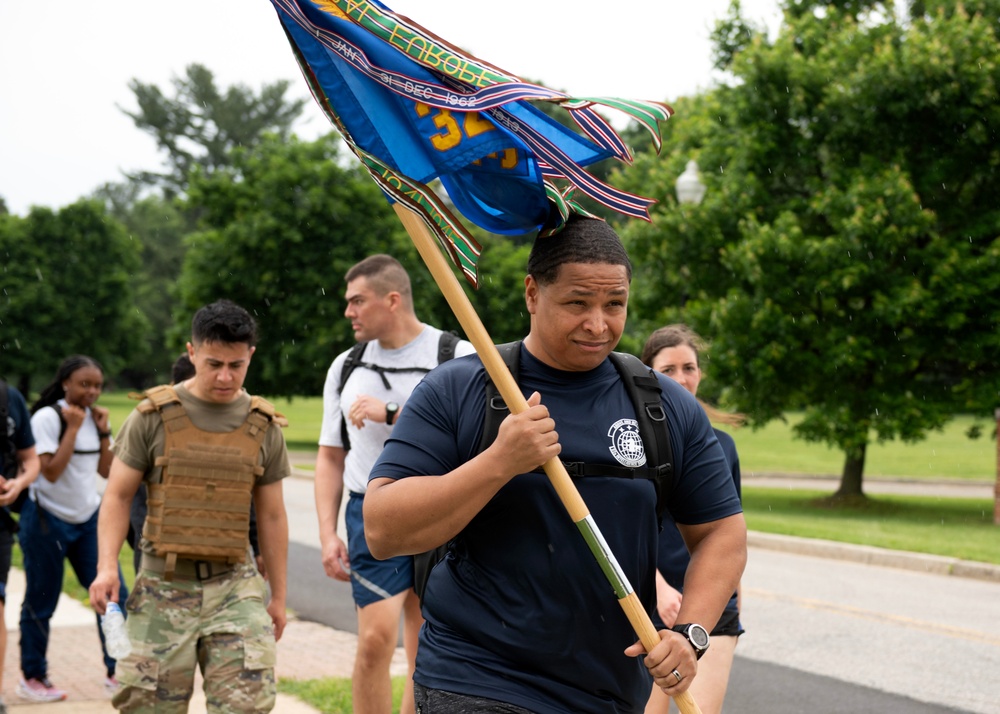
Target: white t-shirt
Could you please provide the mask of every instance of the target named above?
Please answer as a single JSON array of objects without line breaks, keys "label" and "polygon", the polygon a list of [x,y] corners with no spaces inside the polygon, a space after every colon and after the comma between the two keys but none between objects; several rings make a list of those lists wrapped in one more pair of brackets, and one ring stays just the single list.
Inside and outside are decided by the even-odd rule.
[{"label": "white t-shirt", "polygon": [[[362,366],[355,367],[342,392],[338,394],[339,380],[349,350],[337,356],[329,370],[324,389],[324,409],[319,444],[323,446],[343,447],[341,426],[346,414],[359,395],[365,394],[386,402],[396,402],[402,407],[412,391],[427,372],[410,372],[388,373],[384,376],[391,386],[387,390],[380,373]],[[348,491],[362,493],[366,492],[369,474],[393,428],[383,423],[366,421],[360,430],[348,421],[347,426],[350,445],[345,461],[344,484]],[[360,361],[366,363],[396,368],[419,367],[432,369],[438,365],[438,349],[441,330],[425,324],[423,331],[413,340],[397,350],[384,350],[375,339],[367,345]],[[472,343],[462,340],[455,347],[455,358],[475,353]]]},{"label": "white t-shirt", "polygon": [[[86,522],[100,506],[100,496],[96,485],[97,470],[100,454],[100,440],[91,410],[87,407],[85,419],[77,433],[74,452],[65,469],[55,482],[51,482],[42,474],[31,486],[31,496],[44,510],[69,523],[77,524]],[[32,430],[35,436],[37,453],[54,455],[58,449],[61,429],[59,414],[50,406],[38,410],[31,418]],[[57,404],[64,408],[69,405],[62,398]]]}]

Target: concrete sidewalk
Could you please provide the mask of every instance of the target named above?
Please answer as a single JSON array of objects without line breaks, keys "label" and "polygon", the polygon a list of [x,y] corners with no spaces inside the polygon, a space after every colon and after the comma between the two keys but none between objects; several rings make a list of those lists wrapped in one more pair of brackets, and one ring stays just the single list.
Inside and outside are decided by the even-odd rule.
[{"label": "concrete sidewalk", "polygon": [[[63,593],[52,621],[48,651],[49,675],[54,684],[68,693],[67,701],[52,703],[30,703],[17,697],[16,690],[19,679],[19,635],[17,622],[24,590],[24,571],[12,569],[8,580],[6,612],[8,642],[3,681],[4,700],[10,714],[108,714],[115,711],[103,686],[105,675],[94,612]],[[326,677],[351,677],[356,647],[356,636],[314,623],[290,619],[278,646],[277,677],[304,680]],[[316,714],[317,710],[290,696],[279,694],[274,712],[281,714]],[[199,676],[190,708],[191,713],[206,711]],[[393,660],[392,674],[401,675],[406,673],[405,655],[400,647]]]}]

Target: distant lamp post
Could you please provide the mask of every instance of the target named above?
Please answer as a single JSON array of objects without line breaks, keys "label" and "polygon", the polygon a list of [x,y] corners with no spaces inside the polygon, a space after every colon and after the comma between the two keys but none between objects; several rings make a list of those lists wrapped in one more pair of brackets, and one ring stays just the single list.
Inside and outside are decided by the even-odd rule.
[{"label": "distant lamp post", "polygon": [[676,182],[676,193],[679,203],[686,204],[700,204],[703,199],[706,190],[706,186],[700,181],[698,166],[695,160],[689,160],[684,171],[679,177]]}]

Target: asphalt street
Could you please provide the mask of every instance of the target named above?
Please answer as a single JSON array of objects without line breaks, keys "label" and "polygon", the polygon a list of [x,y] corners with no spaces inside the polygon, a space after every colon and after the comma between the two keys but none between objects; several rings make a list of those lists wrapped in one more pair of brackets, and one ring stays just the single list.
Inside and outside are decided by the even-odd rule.
[{"label": "asphalt street", "polygon": [[[725,711],[746,714],[845,714],[849,713],[921,714],[967,712],[990,714],[1000,713],[1000,583],[776,551],[752,546],[743,582],[743,623],[748,632],[740,640]],[[299,617],[348,631],[356,631],[356,618],[348,584],[332,581],[322,572],[311,480],[296,478],[286,480],[285,495],[291,528],[289,605]]]}]

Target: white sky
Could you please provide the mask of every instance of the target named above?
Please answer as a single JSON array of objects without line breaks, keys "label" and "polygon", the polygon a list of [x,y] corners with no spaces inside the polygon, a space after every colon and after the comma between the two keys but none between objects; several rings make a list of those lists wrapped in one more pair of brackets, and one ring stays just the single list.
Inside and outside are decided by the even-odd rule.
[{"label": "white sky", "polygon": [[[118,107],[135,108],[127,83],[133,78],[157,84],[171,96],[170,80],[195,61],[212,69],[220,86],[241,83],[258,89],[263,83],[285,78],[293,80],[292,96],[309,96],[270,1],[172,0],[160,3],[137,0],[48,1],[0,0],[0,192],[12,214],[25,215],[31,205],[63,207],[108,181],[120,180],[122,170],[159,169],[163,165],[152,138],[140,131]],[[725,16],[730,0],[633,0],[620,6],[631,14],[618,13],[615,3],[586,3],[563,0],[509,0],[501,2],[426,0],[388,0],[387,5],[447,40],[508,71],[580,95],[668,100],[709,87],[713,80],[708,36],[715,20]],[[779,17],[776,0],[742,0],[745,16],[774,28]],[[296,133],[309,140],[330,129],[311,99]]]}]

